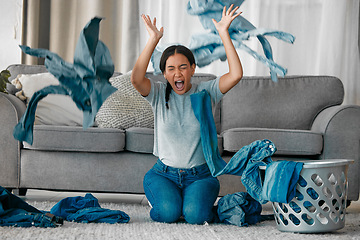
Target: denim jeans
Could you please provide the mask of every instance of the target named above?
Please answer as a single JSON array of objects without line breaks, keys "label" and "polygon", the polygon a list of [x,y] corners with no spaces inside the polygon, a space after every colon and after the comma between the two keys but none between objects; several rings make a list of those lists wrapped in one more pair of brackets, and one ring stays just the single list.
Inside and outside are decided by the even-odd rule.
[{"label": "denim jeans", "polygon": [[167,166],[159,160],[146,174],[143,181],[145,194],[147,198],[152,206],[150,213],[151,218],[155,221],[170,223],[178,221],[182,215],[187,223],[196,224],[202,224],[205,222],[212,222],[215,216],[212,211],[214,203],[218,196],[220,185],[218,179],[212,176],[206,164],[196,167],[188,169],[180,169]]}]

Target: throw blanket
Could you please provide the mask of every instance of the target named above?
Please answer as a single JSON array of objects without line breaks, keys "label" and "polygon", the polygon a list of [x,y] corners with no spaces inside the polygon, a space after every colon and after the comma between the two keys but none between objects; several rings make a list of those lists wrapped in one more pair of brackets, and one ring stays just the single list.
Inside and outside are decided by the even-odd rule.
[{"label": "throw blanket", "polygon": [[108,223],[112,224],[117,223],[129,223],[130,218],[125,212],[118,210],[112,210],[101,208],[97,200],[92,194],[88,193],[83,197],[80,196],[76,197],[69,197],[64,199],[59,202],[51,209],[50,213],[63,218],[68,221],[72,221],[84,223]]},{"label": "throw blanket", "polygon": [[15,126],[13,134],[15,138],[20,141],[25,141],[32,145],[33,141],[33,126],[35,118],[35,113],[38,102],[49,94],[58,94],[69,95],[76,104],[79,109],[83,111],[83,128],[85,129],[93,125],[96,114],[107,97],[116,91],[116,88],[112,87],[108,80],[112,75],[114,71],[114,66],[108,49],[103,42],[98,39],[100,18],[93,18],[84,28],[80,35],[75,51],[73,64],[66,62],[57,54],[45,49],[32,49],[26,46],[20,46],[23,51],[28,54],[33,56],[45,58],[45,65],[48,71],[56,77],[61,84],[57,86],[48,86],[35,93],[29,101],[27,109],[17,125]]},{"label": "throw blanket", "polygon": [[45,227],[43,228],[51,227],[55,227],[59,226],[63,224],[63,220],[61,217],[57,217],[53,215],[48,213],[44,213],[28,204],[18,197],[12,194],[7,190],[0,186],[0,226],[26,227]]}]

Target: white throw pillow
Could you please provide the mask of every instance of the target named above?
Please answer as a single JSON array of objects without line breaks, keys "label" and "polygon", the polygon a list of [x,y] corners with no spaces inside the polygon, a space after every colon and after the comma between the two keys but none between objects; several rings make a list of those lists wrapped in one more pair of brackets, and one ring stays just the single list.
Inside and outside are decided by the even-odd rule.
[{"label": "white throw pillow", "polygon": [[110,78],[109,80],[112,85],[118,89],[118,90],[106,99],[96,116],[96,122],[99,127],[125,129],[132,127],[137,127],[154,128],[154,118],[151,105],[149,104],[133,86],[130,79],[131,77],[131,72],[126,73],[126,74]]},{"label": "white throw pillow", "polygon": [[[82,126],[83,120],[83,112],[79,109],[73,101],[70,96],[57,94],[50,94],[39,101],[36,109],[35,124],[54,125]],[[49,73],[47,71],[46,73],[32,74],[22,74],[12,81],[12,84],[17,88],[22,90],[17,93],[17,95],[20,99],[24,100],[28,103],[33,94],[38,91],[47,86],[54,85],[59,85],[59,80]]]}]

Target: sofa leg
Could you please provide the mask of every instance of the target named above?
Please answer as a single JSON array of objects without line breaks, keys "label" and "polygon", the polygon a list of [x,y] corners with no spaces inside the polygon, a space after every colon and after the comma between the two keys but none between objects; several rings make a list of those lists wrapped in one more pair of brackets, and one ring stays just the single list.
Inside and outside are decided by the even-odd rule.
[{"label": "sofa leg", "polygon": [[13,194],[16,195],[21,196],[25,196],[27,192],[27,189],[25,188],[20,188],[18,189],[13,189]]}]

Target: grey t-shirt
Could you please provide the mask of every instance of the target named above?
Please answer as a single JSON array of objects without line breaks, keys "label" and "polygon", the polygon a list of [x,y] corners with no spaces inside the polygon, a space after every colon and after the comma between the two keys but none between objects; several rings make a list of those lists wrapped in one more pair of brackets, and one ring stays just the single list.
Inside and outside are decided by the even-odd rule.
[{"label": "grey t-shirt", "polygon": [[204,164],[205,160],[202,148],[200,136],[200,125],[193,112],[191,104],[190,95],[194,93],[199,92],[205,89],[210,95],[213,102],[218,103],[223,95],[219,88],[219,82],[220,76],[216,79],[199,83],[199,85],[193,84],[191,89],[183,95],[179,95],[172,91],[168,103],[169,109],[166,108],[165,97],[166,84],[161,82],[155,82],[151,81],[151,90],[148,96],[145,97],[152,106],[154,114],[154,147],[153,154],[159,158],[165,165],[177,168],[190,168]]}]

